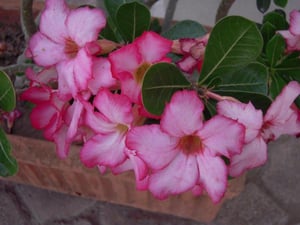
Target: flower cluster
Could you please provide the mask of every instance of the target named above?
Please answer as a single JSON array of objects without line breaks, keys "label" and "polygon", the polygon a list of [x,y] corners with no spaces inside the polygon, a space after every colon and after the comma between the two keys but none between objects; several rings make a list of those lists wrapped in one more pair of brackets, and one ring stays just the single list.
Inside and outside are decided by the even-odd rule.
[{"label": "flower cluster", "polygon": [[[165,103],[161,113],[153,113],[144,105],[143,91],[145,74],[151,70],[155,74],[161,74],[155,70],[155,65],[171,64],[185,72],[184,76],[188,81],[192,74],[201,72],[211,36],[207,35],[199,38],[184,38],[177,40],[172,40],[148,30],[144,31],[130,43],[99,39],[99,35],[106,26],[106,18],[100,9],[85,7],[70,9],[63,0],[47,0],[45,9],[42,13],[38,32],[30,40],[26,54],[41,68],[38,72],[28,69],[26,73],[31,85],[20,97],[35,104],[30,117],[33,127],[43,130],[45,138],[56,143],[58,157],[63,158],[67,157],[71,143],[82,143],[80,158],[83,164],[88,167],[98,167],[102,173],[108,168],[115,174],[130,170],[134,171],[138,190],[149,190],[155,197],[162,199],[188,191],[198,195],[206,191],[215,204],[220,201],[226,190],[228,176],[237,177],[250,169],[264,164],[267,159],[267,143],[277,139],[281,134],[300,135],[300,111],[294,102],[300,93],[300,84],[296,81],[291,81],[275,96],[273,101],[266,110],[256,108],[249,99],[242,101],[230,96],[221,95],[207,86],[191,82],[188,86],[173,85],[177,89],[170,94],[166,90],[165,95],[170,97]],[[297,50],[297,45],[282,31],[287,40],[289,50]],[[214,101],[215,112],[208,115],[208,103],[210,99]],[[172,61],[172,54],[182,55],[181,59],[174,65]],[[165,79],[159,76],[158,80]]]}]

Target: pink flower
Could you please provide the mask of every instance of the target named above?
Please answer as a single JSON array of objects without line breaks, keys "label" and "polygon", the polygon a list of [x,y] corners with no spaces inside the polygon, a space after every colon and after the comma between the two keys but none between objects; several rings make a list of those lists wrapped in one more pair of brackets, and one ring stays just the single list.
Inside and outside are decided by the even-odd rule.
[{"label": "pink flower", "polygon": [[261,110],[256,110],[251,103],[245,104],[243,103],[226,100],[217,103],[217,110],[219,114],[235,120],[240,123],[244,125],[246,129],[245,134],[245,144],[241,153],[234,155],[230,158],[229,172],[230,176],[234,177],[239,176],[247,170],[263,165],[267,159],[267,146],[261,135],[261,130],[263,123],[263,114]]},{"label": "pink flower", "polygon": [[85,143],[81,151],[80,156],[83,163],[88,167],[100,166],[115,167],[119,165],[125,161],[127,157],[126,153],[125,138],[127,133],[131,126],[131,124],[134,120],[131,103],[127,96],[123,95],[113,94],[107,89],[103,89],[98,92],[93,103],[96,109],[96,112],[91,105],[87,105],[86,124],[94,131],[94,135]]},{"label": "pink flower", "polygon": [[71,95],[75,96],[78,91],[86,89],[88,81],[92,75],[91,69],[92,59],[85,49],[85,45],[90,42],[97,40],[99,31],[105,26],[106,21],[103,13],[98,9],[91,9],[86,7],[75,9],[69,9],[63,0],[47,0],[45,9],[41,16],[39,31],[31,37],[29,44],[29,48],[27,54],[32,57],[38,65],[47,67],[56,65],[58,73],[59,90],[66,99]]},{"label": "pink flower", "polygon": [[208,34],[203,37],[198,39],[194,38],[195,39],[189,38],[184,38],[179,40],[180,48],[180,53],[183,54],[183,58],[177,62],[176,63],[181,70],[188,73],[192,74],[195,69],[199,71],[201,70],[204,57],[205,49],[206,46],[208,41],[209,35],[210,34]]},{"label": "pink flower", "polygon": [[292,10],[290,14],[290,26],[289,30],[285,30],[277,31],[285,38],[287,45],[287,50],[290,51],[300,50],[300,12],[296,10]]},{"label": "pink flower", "polygon": [[262,130],[262,134],[265,141],[271,141],[276,139],[280,136],[284,134],[295,135],[300,135],[300,120],[299,116],[300,111],[297,107],[293,102],[300,94],[300,84],[296,81],[292,81],[285,86],[281,92],[272,103],[264,117],[264,122]]},{"label": "pink flower", "polygon": [[203,122],[203,112],[204,106],[202,102],[194,91],[181,91],[175,93],[170,102],[166,107],[162,117],[160,125],[147,125],[139,127],[135,127],[128,132],[126,144],[128,148],[136,151],[136,156],[140,158],[147,164],[151,172],[149,176],[149,189],[158,199],[163,199],[172,194],[178,194],[190,190],[204,188],[215,203],[219,201],[225,193],[227,181],[227,168],[221,156],[229,157],[233,154],[237,154],[241,151],[244,139],[244,127],[233,120],[220,116],[215,116],[206,122]]},{"label": "pink flower", "polygon": [[112,66],[113,76],[120,80],[121,84],[121,88],[122,94],[127,95],[132,102],[136,103],[141,104],[141,87],[144,75],[148,68],[154,63],[165,61],[171,61],[166,58],[166,54],[170,52],[172,43],[171,41],[164,38],[153,32],[147,31],[149,32],[144,32],[141,36],[134,40],[133,44],[129,44],[116,51],[111,53],[109,56]]}]

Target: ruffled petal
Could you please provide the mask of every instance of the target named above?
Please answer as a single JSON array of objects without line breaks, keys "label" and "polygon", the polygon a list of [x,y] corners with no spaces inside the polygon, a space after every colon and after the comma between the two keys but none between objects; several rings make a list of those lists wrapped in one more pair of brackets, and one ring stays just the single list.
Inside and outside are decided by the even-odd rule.
[{"label": "ruffled petal", "polygon": [[107,89],[103,89],[98,92],[98,93],[93,102],[96,108],[111,122],[117,125],[119,124],[128,125],[133,121],[132,108],[131,103],[127,97],[127,96],[117,94],[113,94]]},{"label": "ruffled petal", "polygon": [[223,155],[229,157],[234,154],[237,154],[241,152],[244,143],[245,131],[245,127],[233,120],[219,115],[216,115],[205,123],[203,129],[196,134],[200,137],[203,143],[206,148],[205,151],[209,151],[210,156]]},{"label": "ruffled petal", "polygon": [[224,101],[218,102],[217,106],[217,110],[219,114],[237,121],[245,126],[246,130],[245,137],[245,142],[247,143],[253,140],[259,133],[263,123],[263,114],[261,110],[256,110],[252,104],[250,103],[247,104],[241,103],[226,100]]},{"label": "ruffled petal", "polygon": [[292,81],[287,85],[285,86],[279,95],[278,95],[269,108],[264,118],[263,136],[266,141],[273,140],[277,139],[280,135],[285,134],[295,135],[300,133],[300,122],[298,118],[299,109],[295,107],[295,108],[292,107],[294,100],[299,96],[300,92],[300,84],[296,81]]},{"label": "ruffled petal", "polygon": [[163,59],[166,55],[168,53],[171,51],[172,41],[169,40],[164,38],[155,32],[148,31],[143,33],[140,37],[136,38],[135,42],[134,42],[138,47],[139,51],[142,56],[144,61],[150,63],[154,63]]},{"label": "ruffled petal", "polygon": [[69,127],[68,126],[67,137],[68,139],[72,139],[76,136],[78,129],[79,124],[79,120],[81,119],[83,111],[83,105],[79,102],[81,101],[75,100],[73,103],[74,110],[73,113]]},{"label": "ruffled petal", "polygon": [[231,163],[230,162],[229,172],[230,176],[236,177],[241,175],[242,174],[247,170],[263,165],[267,160],[267,145],[264,140],[260,137],[257,137],[249,143],[244,146],[242,151],[239,155],[235,155],[230,159]]},{"label": "ruffled petal", "polygon": [[68,14],[69,14],[70,10],[66,4],[64,0],[47,0],[45,4],[45,8],[41,15],[40,23],[39,27],[40,31],[41,32],[48,37],[48,38],[57,43],[64,43],[66,37],[68,37],[66,26],[65,22]]},{"label": "ruffled petal", "polygon": [[50,104],[52,103],[48,102],[46,102],[44,103],[38,104],[32,111],[30,115],[30,119],[33,127],[37,129],[42,129],[49,125],[53,118],[56,117],[57,117],[57,111],[55,107]]},{"label": "ruffled petal", "polygon": [[68,129],[66,125],[63,125],[54,133],[53,138],[56,145],[56,151],[59,158],[64,159],[68,156],[70,149],[71,144],[71,140],[68,140],[66,136],[67,132],[67,128]]},{"label": "ruffled petal", "polygon": [[125,151],[124,136],[115,131],[111,133],[102,135],[103,134],[98,134],[93,137],[86,142],[83,147],[80,153],[80,158],[84,165],[88,167],[93,167],[97,165],[112,167],[114,167],[124,162],[126,158]]},{"label": "ruffled petal", "polygon": [[82,7],[71,11],[68,16],[66,22],[67,29],[71,39],[75,41],[77,45],[81,46],[79,47],[84,47],[85,44],[94,40],[97,40],[99,32],[101,31],[101,29],[105,27],[106,21],[105,17],[103,13],[100,9],[91,9],[88,7]]},{"label": "ruffled petal", "polygon": [[22,100],[26,100],[31,102],[35,104],[40,104],[46,102],[44,101],[49,101],[51,97],[51,92],[50,88],[38,87],[30,87],[22,93],[20,97]]},{"label": "ruffled petal", "polygon": [[182,193],[191,189],[195,186],[199,178],[199,175],[196,158],[193,156],[187,156],[183,153],[179,153],[168,165],[168,166],[150,175],[149,182],[149,189],[157,199],[165,199],[170,195],[174,195]]},{"label": "ruffled petal", "polygon": [[127,132],[126,145],[129,149],[136,151],[136,155],[140,158],[152,169],[157,170],[161,169],[170,163],[178,152],[175,148],[177,144],[177,139],[172,138],[165,133],[161,131],[159,125],[144,125],[146,126],[135,127]]},{"label": "ruffled petal", "polygon": [[56,66],[58,74],[58,93],[61,99],[70,99],[71,96],[74,96],[73,97],[77,95],[78,89],[76,85],[73,73],[74,73],[74,63],[69,61],[63,61]]},{"label": "ruffled petal", "polygon": [[227,185],[227,168],[224,162],[221,158],[217,157],[212,157],[208,155],[202,154],[197,156],[198,165],[200,173],[200,182],[203,186],[214,203],[218,203],[221,200],[225,193]]},{"label": "ruffled petal", "polygon": [[64,52],[64,46],[60,44],[58,44],[49,39],[44,35],[40,32],[36,32],[31,38],[29,42],[29,46],[32,56],[32,57],[36,64],[47,67],[52,66],[63,60],[67,58]]},{"label": "ruffled petal", "polygon": [[190,91],[184,90],[186,91],[178,91],[173,95],[169,104],[167,104],[163,113],[161,121],[161,128],[167,133],[173,136],[177,137],[181,137],[185,135],[189,135],[194,133],[200,129],[203,125],[202,120],[202,114],[204,107],[203,103],[198,97],[195,91]]},{"label": "ruffled petal", "polygon": [[124,77],[121,81],[121,90],[122,94],[126,95],[131,101],[135,103],[140,104],[142,103],[141,92],[141,85],[139,84],[131,77],[126,78]]}]

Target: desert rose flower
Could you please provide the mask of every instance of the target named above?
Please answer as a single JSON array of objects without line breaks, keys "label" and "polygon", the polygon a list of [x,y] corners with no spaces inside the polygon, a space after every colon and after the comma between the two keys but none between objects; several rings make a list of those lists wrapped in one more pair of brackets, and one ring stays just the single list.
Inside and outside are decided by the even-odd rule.
[{"label": "desert rose flower", "polygon": [[203,115],[204,106],[202,102],[194,91],[179,91],[173,95],[170,102],[166,107],[162,116],[160,125],[146,125],[132,128],[128,133],[126,142],[129,149],[135,150],[137,157],[139,157],[147,164],[150,169],[149,182],[148,188],[157,198],[162,199],[166,198],[170,195],[177,194],[200,187],[206,190],[215,204],[221,199],[225,192],[227,183],[227,167],[221,156],[225,156],[229,157],[240,152],[244,142],[244,136],[245,130],[244,126],[235,121],[219,115],[212,117],[209,121],[203,122]]},{"label": "desert rose flower", "polygon": [[85,45],[90,42],[97,40],[100,30],[105,26],[106,20],[102,11],[98,9],[91,9],[87,7],[77,8],[79,9],[70,9],[63,0],[47,0],[45,8],[42,13],[38,32],[32,36],[29,42],[29,47],[27,51],[27,55],[32,57],[36,64],[41,66],[48,67],[55,65],[58,72],[58,82],[60,94],[66,99],[70,98],[70,96],[76,96],[77,92],[86,89],[88,82],[92,75],[92,58],[85,49]]},{"label": "desert rose flower", "polygon": [[114,77],[120,80],[122,94],[127,95],[132,102],[136,103],[141,104],[141,88],[144,75],[146,71],[152,64],[163,61],[170,61],[170,59],[166,58],[166,54],[171,51],[172,41],[168,40],[153,32],[148,31],[143,33],[140,37],[136,38],[133,43],[127,45],[111,53],[109,56],[112,66],[112,72]]},{"label": "desert rose flower", "polygon": [[290,14],[290,25],[289,30],[285,30],[277,31],[285,38],[287,45],[287,50],[290,51],[299,51],[300,49],[300,25],[299,27],[300,21],[300,12],[296,10],[292,10]]}]

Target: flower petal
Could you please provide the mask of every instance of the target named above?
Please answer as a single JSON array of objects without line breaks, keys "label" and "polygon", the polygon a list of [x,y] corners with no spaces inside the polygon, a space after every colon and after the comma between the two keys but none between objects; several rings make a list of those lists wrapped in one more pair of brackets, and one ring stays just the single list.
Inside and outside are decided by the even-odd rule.
[{"label": "flower petal", "polygon": [[168,53],[171,51],[172,41],[169,40],[164,38],[155,32],[148,31],[143,33],[140,37],[136,38],[136,39],[134,43],[138,46],[140,54],[142,55],[144,61],[148,62],[149,63],[154,63],[163,59],[166,55]]},{"label": "flower petal", "polygon": [[40,32],[36,32],[31,38],[29,42],[29,47],[32,54],[32,57],[36,64],[48,67],[56,64],[61,61],[66,59],[66,56],[64,52],[64,46],[56,43],[47,38],[47,37]]},{"label": "flower petal", "polygon": [[199,178],[199,175],[196,158],[193,156],[188,156],[180,152],[168,165],[168,166],[150,175],[149,182],[149,189],[153,194],[153,195],[159,199],[165,199],[170,195],[179,194],[189,190],[193,188],[196,184]]},{"label": "flower petal", "polygon": [[68,140],[66,136],[67,132],[67,126],[65,125],[63,125],[54,133],[53,138],[56,145],[56,150],[58,157],[62,158],[60,159],[64,159],[67,157],[70,150],[71,142],[71,140]]},{"label": "flower petal", "polygon": [[133,121],[132,108],[132,107],[131,103],[127,97],[127,96],[116,94],[112,94],[109,90],[105,89],[101,89],[98,93],[93,102],[96,108],[111,122],[117,125],[119,124],[128,125]]},{"label": "flower petal", "polygon": [[300,133],[300,122],[298,118],[299,109],[295,107],[294,109],[292,106],[294,101],[300,94],[300,84],[296,81],[292,81],[287,85],[285,86],[281,92],[272,103],[264,117],[264,125],[263,136],[266,141],[271,140],[277,139],[280,135],[285,134],[295,135]]},{"label": "flower petal", "polygon": [[97,40],[100,30],[105,27],[106,21],[105,17],[103,13],[100,9],[91,9],[88,7],[82,7],[71,11],[68,16],[66,21],[66,25],[68,30],[68,34],[70,35],[71,39],[75,41],[80,47],[84,47],[85,44],[94,40]]},{"label": "flower petal", "polygon": [[250,103],[247,104],[241,103],[225,100],[226,101],[222,101],[218,102],[217,106],[217,110],[219,114],[237,121],[245,126],[246,130],[245,137],[245,142],[247,143],[253,140],[259,133],[263,123],[263,115],[261,110],[256,110],[252,104]]},{"label": "flower petal", "polygon": [[290,32],[294,35],[298,35],[299,37],[300,33],[300,26],[299,28],[300,20],[300,12],[297,10],[292,10],[290,13],[290,29],[289,27]]},{"label": "flower petal", "polygon": [[49,125],[52,120],[57,117],[57,111],[55,107],[49,102],[39,103],[35,108],[34,107],[30,115],[30,119],[33,127],[37,129],[42,129]]},{"label": "flower petal", "polygon": [[127,132],[126,145],[129,149],[136,151],[136,155],[140,158],[152,169],[157,170],[161,169],[170,163],[177,153],[175,148],[177,144],[177,140],[171,137],[165,133],[161,131],[159,125],[143,125],[145,126],[135,127]]},{"label": "flower petal", "polygon": [[263,139],[264,138],[258,137],[253,140],[249,143],[245,145],[241,153],[233,156],[230,160],[231,161],[229,169],[229,175],[235,177],[239,176],[247,170],[263,165],[266,162],[267,158],[267,145]]},{"label": "flower petal", "polygon": [[202,114],[204,107],[203,103],[198,97],[195,91],[190,91],[184,90],[186,91],[179,91],[174,94],[171,99],[170,103],[166,105],[165,109],[162,115],[161,126],[162,130],[173,136],[177,137],[181,137],[185,135],[189,135],[194,133],[199,130],[202,126]]},{"label": "flower petal", "polygon": [[214,203],[218,203],[224,195],[226,190],[227,182],[227,168],[223,160],[219,157],[213,157],[206,154],[202,154],[197,156],[198,165],[200,173],[200,181],[203,186]]},{"label": "flower petal", "polygon": [[80,158],[83,163],[88,167],[93,167],[99,165],[103,166],[114,167],[120,164],[125,161],[126,157],[125,153],[125,149],[124,136],[117,132],[113,132],[108,134],[98,134],[93,137],[86,142],[81,150],[80,154]]},{"label": "flower petal", "polygon": [[70,11],[68,7],[65,2],[66,1],[58,0],[47,0],[45,4],[45,10],[42,12],[39,26],[40,32],[47,36],[48,38],[57,43],[64,43],[65,38],[68,37],[65,21]]},{"label": "flower petal", "polygon": [[244,143],[245,131],[245,127],[235,121],[219,115],[216,115],[209,120],[205,123],[203,129],[196,134],[201,138],[201,139],[206,148],[205,151],[209,151],[210,156],[223,155],[229,158],[232,154],[236,154],[241,152]]},{"label": "flower petal", "polygon": [[83,111],[83,105],[79,102],[81,101],[75,100],[73,103],[72,107],[74,107],[74,109],[71,120],[70,124],[68,128],[67,134],[67,138],[71,140],[72,139],[76,136],[79,124],[79,120],[81,119]]},{"label": "flower petal", "polygon": [[51,90],[50,88],[42,87],[30,87],[21,94],[20,98],[23,100],[27,100],[35,104],[40,104],[46,102],[44,101],[49,101],[51,97]]}]

